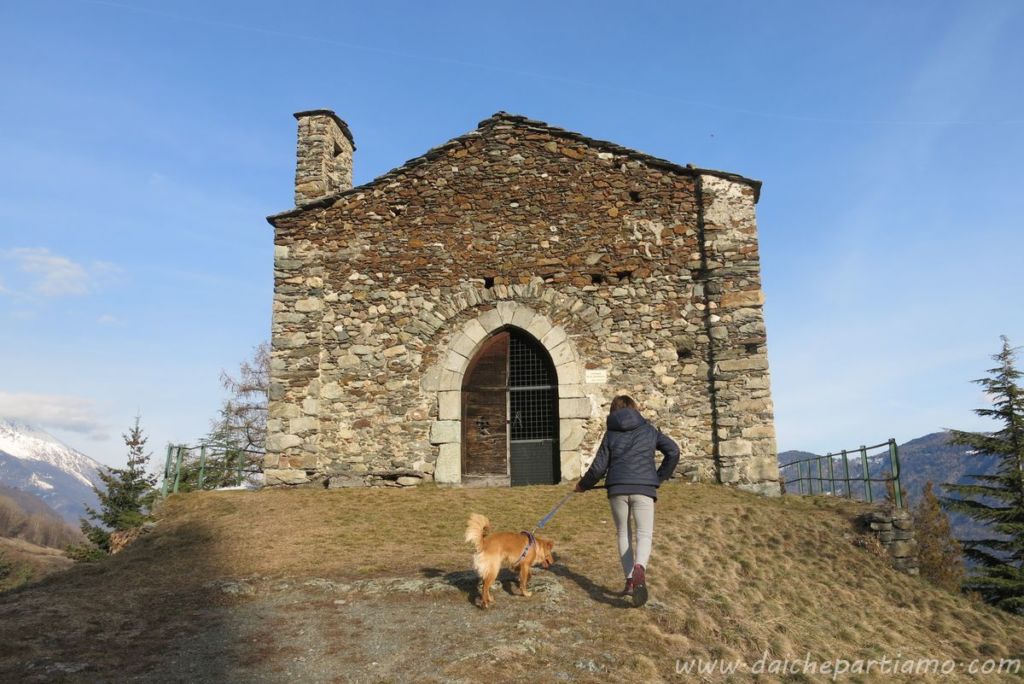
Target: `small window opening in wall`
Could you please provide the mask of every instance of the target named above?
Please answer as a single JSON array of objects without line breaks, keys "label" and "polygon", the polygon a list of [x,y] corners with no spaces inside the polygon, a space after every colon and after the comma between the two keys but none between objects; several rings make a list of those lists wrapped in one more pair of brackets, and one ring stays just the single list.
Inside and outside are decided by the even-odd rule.
[{"label": "small window opening in wall", "polygon": [[619,271],[615,275],[619,280],[621,282],[629,281],[632,277],[632,271],[629,270]]},{"label": "small window opening in wall", "polygon": [[490,289],[494,287],[495,279],[493,276],[484,276],[484,284],[485,288]]},{"label": "small window opening in wall", "polygon": [[636,202],[641,202],[641,196],[639,191],[630,191],[629,194],[631,201]]},{"label": "small window opening in wall", "polygon": [[679,361],[685,361],[693,358],[693,351],[690,349],[681,347],[677,349],[677,357]]},{"label": "small window opening in wall", "polygon": [[746,343],[745,346],[745,350],[747,354],[756,354],[759,350],[759,345],[755,343]]},{"label": "small window opening in wall", "polygon": [[604,275],[596,273],[590,275],[591,282],[595,285],[600,285],[604,283]]},{"label": "small window opening in wall", "polygon": [[334,142],[333,149],[333,157],[338,157],[343,153],[343,149],[341,147],[338,142]]}]

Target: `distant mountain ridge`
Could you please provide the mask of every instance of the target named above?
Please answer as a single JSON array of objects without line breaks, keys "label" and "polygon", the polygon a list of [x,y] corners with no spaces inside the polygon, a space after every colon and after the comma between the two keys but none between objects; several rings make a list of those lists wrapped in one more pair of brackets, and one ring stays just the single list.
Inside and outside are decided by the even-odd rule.
[{"label": "distant mountain ridge", "polygon": [[36,495],[77,528],[79,518],[85,516],[85,506],[96,507],[99,503],[92,486],[103,486],[98,472],[104,467],[96,461],[63,443],[43,430],[25,423],[0,417],[0,485],[25,491]]}]

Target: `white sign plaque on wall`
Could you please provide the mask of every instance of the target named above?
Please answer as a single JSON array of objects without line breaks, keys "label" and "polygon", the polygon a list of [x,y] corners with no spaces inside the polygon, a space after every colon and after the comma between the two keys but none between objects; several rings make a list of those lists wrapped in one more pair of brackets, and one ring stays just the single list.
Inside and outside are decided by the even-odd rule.
[{"label": "white sign plaque on wall", "polygon": [[608,380],[608,371],[605,369],[585,369],[585,383],[590,384],[606,384]]}]

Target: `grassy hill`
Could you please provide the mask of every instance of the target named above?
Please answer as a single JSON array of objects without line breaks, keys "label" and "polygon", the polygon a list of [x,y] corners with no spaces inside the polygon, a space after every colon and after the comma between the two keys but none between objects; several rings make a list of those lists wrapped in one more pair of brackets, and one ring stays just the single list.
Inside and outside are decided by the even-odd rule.
[{"label": "grassy hill", "polygon": [[[78,566],[0,597],[0,681],[199,681],[222,682],[561,681],[728,681],[723,674],[677,675],[677,659],[738,658],[753,666],[763,656],[813,660],[923,657],[954,660],[965,668],[972,659],[1021,657],[1024,652],[1024,621],[892,571],[854,526],[858,505],[826,497],[766,499],[716,486],[672,483],[660,490],[655,550],[649,570],[652,601],[641,610],[612,595],[622,586],[608,508],[602,491],[575,496],[546,529],[555,542],[556,566],[536,572],[531,599],[509,594],[507,579],[488,612],[474,608],[475,584],[462,535],[469,512],[487,513],[497,530],[530,528],[568,490],[564,487],[452,490],[442,488],[198,493],[172,497],[161,507],[158,527],[122,553],[92,566]],[[960,672],[950,676],[864,675],[843,681],[976,681]],[[826,681],[819,675],[762,676],[758,681]],[[987,681],[1022,681],[1018,678],[992,676]]]},{"label": "grassy hill", "polygon": [[84,542],[84,535],[77,529],[70,527],[64,519],[42,499],[30,492],[0,485],[0,537],[18,538],[38,545],[62,549],[70,544]]},{"label": "grassy hill", "polygon": [[41,578],[58,571],[67,569],[72,565],[72,561],[66,557],[62,550],[33,544],[23,539],[0,537],[0,592],[4,591]]}]

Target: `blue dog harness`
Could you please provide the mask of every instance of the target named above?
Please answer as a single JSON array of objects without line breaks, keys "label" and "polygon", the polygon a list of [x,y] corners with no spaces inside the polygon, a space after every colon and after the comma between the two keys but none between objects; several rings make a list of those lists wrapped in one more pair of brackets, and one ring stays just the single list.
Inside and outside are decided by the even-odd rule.
[{"label": "blue dog harness", "polygon": [[525,530],[521,533],[526,535],[528,539],[528,542],[521,555],[513,565],[517,565],[525,559],[531,547],[536,544],[536,540],[534,535],[530,532]]}]

